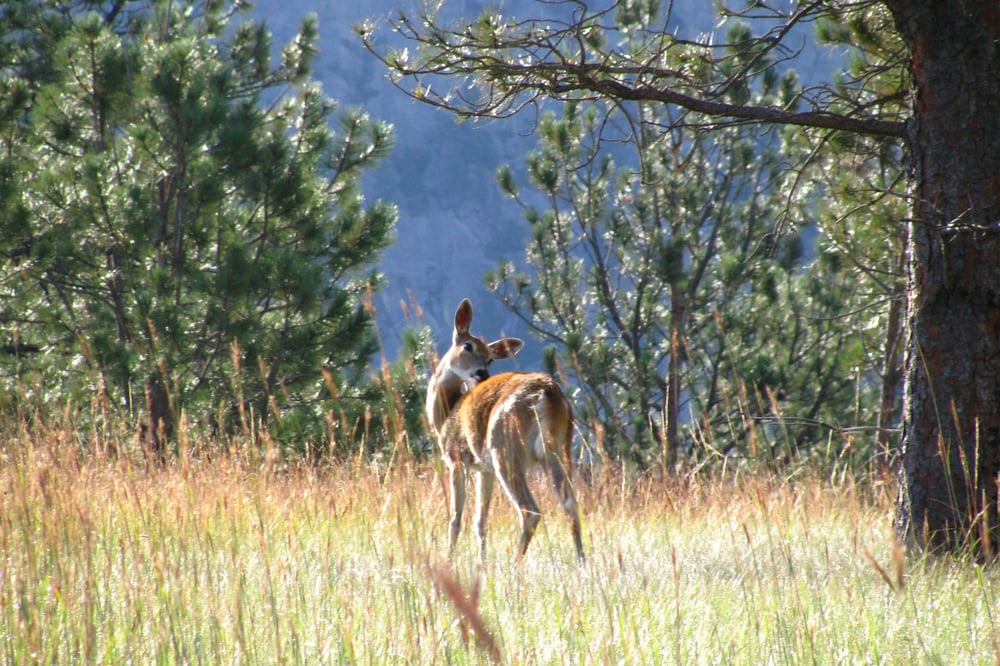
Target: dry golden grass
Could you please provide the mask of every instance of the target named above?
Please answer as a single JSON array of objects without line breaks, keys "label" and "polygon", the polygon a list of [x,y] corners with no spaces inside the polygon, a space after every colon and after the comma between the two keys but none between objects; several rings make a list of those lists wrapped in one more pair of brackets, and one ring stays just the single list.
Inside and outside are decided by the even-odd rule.
[{"label": "dry golden grass", "polygon": [[492,511],[488,560],[479,568],[475,541],[467,527],[454,562],[447,562],[447,515],[443,483],[434,463],[404,462],[389,470],[361,463],[291,464],[191,437],[191,453],[164,467],[145,465],[139,456],[80,455],[78,439],[65,430],[40,428],[9,433],[0,449],[0,661],[7,663],[488,663],[989,663],[1000,653],[995,571],[958,560],[903,559],[890,531],[891,487],[816,475],[789,480],[761,474],[634,479],[603,469],[590,485],[579,484],[589,562],[577,565],[568,527],[546,484],[535,478],[536,493],[544,512],[542,527],[525,560],[517,563],[514,512],[501,498]]}]

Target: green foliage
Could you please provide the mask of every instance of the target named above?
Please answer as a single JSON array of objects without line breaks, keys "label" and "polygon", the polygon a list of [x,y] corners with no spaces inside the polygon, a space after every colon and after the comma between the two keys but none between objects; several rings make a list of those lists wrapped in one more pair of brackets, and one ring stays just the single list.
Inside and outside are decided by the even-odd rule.
[{"label": "green foliage", "polygon": [[[849,270],[855,281],[850,295],[855,314],[845,321],[866,332],[863,355],[871,357],[866,364],[879,366],[878,400],[862,401],[859,422],[879,425],[877,440],[881,456],[890,451],[900,416],[902,388],[902,312],[904,299],[904,221],[910,217],[902,141],[894,138],[785,132],[785,153],[796,163],[803,164],[796,189],[788,199],[797,215],[814,223],[823,233],[825,257],[839,260],[838,270]],[[887,9],[881,4],[846,7],[839,15],[819,22],[816,33],[820,41],[837,47],[849,54],[845,70],[838,76],[836,101],[831,103],[831,110],[848,112],[860,104],[871,106],[880,118],[904,121],[908,111],[906,99],[910,76],[899,54],[905,50]]]},{"label": "green foliage", "polygon": [[[358,387],[376,345],[359,298],[379,280],[370,267],[390,239],[396,211],[385,203],[365,204],[359,186],[360,173],[375,166],[392,146],[391,129],[358,110],[340,111],[308,77],[317,31],[314,18],[304,20],[299,35],[282,51],[280,65],[272,65],[270,36],[264,25],[235,21],[240,2],[89,3],[90,11],[61,12],[61,3],[17,2],[23,28],[12,36],[24,59],[6,69],[8,88],[29,93],[9,102],[20,104],[16,118],[3,126],[2,147],[8,159],[0,173],[0,207],[16,212],[0,221],[4,265],[0,322],[6,337],[40,348],[40,354],[0,357],[1,382],[44,403],[84,403],[97,396],[168,430],[182,415],[231,428],[258,419],[284,442],[321,439],[329,393],[319,369],[326,368],[337,386]],[[46,67],[27,65],[35,57]]]},{"label": "green foliage", "polygon": [[437,451],[437,442],[425,435],[427,431],[424,412],[427,378],[433,369],[429,351],[434,348],[433,339],[430,328],[421,324],[408,326],[401,333],[402,343],[395,361],[389,362],[384,358],[380,369],[373,379],[373,394],[369,407],[377,420],[365,435],[364,448],[369,453],[387,452],[397,460],[406,456],[424,458]]},{"label": "green foliage", "polygon": [[[729,126],[702,133],[687,128],[707,122],[689,112],[679,124],[668,105],[646,103],[614,109],[569,103],[560,119],[549,112],[539,123],[539,149],[527,157],[527,177],[537,197],[521,192],[508,166],[496,174],[502,191],[521,202],[532,230],[522,270],[506,260],[487,278],[511,310],[523,317],[546,343],[545,366],[564,375],[578,389],[574,398],[580,422],[605,455],[645,465],[662,454],[667,461],[679,452],[695,460],[735,455],[773,462],[829,450],[829,429],[873,420],[878,373],[869,350],[878,347],[879,321],[861,307],[872,295],[858,291],[858,272],[828,239],[816,237],[817,200],[808,207],[795,172],[788,170],[782,137],[746,126]],[[734,23],[729,32],[730,51],[718,54],[731,103],[762,105],[793,101],[798,88],[794,71],[779,73],[746,24]],[[603,142],[607,127],[622,123],[621,110],[643,120],[645,130],[632,137],[639,161]],[[674,380],[680,393],[675,414],[668,400]],[[671,419],[685,424],[676,436],[667,428]],[[638,20],[638,10],[618,15],[620,20]],[[795,194],[797,208],[788,208],[789,191]],[[832,455],[839,455],[843,442],[839,437]]]}]

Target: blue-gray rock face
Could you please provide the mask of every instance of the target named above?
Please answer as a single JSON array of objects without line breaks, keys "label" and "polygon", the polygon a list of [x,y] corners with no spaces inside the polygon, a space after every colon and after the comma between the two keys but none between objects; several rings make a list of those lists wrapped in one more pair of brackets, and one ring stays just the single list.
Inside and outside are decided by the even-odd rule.
[{"label": "blue-gray rock face", "polygon": [[[290,41],[306,14],[316,13],[320,32],[314,77],[341,107],[362,106],[372,117],[394,124],[396,145],[389,159],[364,178],[365,198],[384,200],[398,205],[397,242],[384,253],[380,269],[388,282],[377,298],[381,332],[390,358],[395,356],[399,340],[398,333],[406,324],[399,302],[413,298],[422,308],[438,339],[447,340],[456,306],[464,296],[472,299],[476,309],[475,330],[492,339],[502,331],[513,336],[526,334],[485,288],[482,275],[502,258],[521,257],[527,230],[519,208],[502,196],[492,174],[502,163],[520,164],[535,142],[528,134],[531,118],[489,123],[457,122],[452,115],[410,99],[390,84],[383,66],[365,49],[351,27],[364,19],[379,20],[401,9],[409,11],[416,5],[412,0],[314,0],[257,0],[253,15],[272,29],[275,49]],[[456,14],[474,16],[488,3],[478,0],[456,0],[448,3]],[[384,41],[395,36],[383,26],[377,35]],[[535,3],[523,2],[526,12]]]},{"label": "blue-gray rock face", "polygon": [[[503,259],[521,259],[528,230],[518,206],[502,196],[493,176],[498,166],[508,162],[518,173],[536,140],[529,135],[534,118],[531,114],[505,121],[458,123],[452,115],[412,100],[388,82],[385,69],[363,46],[351,27],[368,18],[382,23],[376,37],[386,44],[395,37],[383,20],[403,10],[413,16],[421,0],[257,0],[253,16],[266,22],[273,33],[275,50],[291,40],[305,15],[316,13],[320,33],[313,77],[322,82],[325,93],[345,107],[362,106],[373,117],[395,125],[396,146],[389,158],[363,181],[367,198],[385,200],[398,205],[397,242],[385,252],[380,267],[388,282],[377,298],[381,334],[390,358],[396,357],[400,331],[406,324],[400,303],[412,299],[422,307],[425,317],[441,344],[450,336],[452,317],[461,298],[470,297],[475,307],[474,331],[491,339],[503,333],[528,339],[528,346],[520,358],[522,365],[535,366],[540,351],[522,324],[507,312],[484,286],[483,274]],[[448,15],[474,17],[486,7],[500,6],[505,14],[521,17],[538,17],[542,11],[559,11],[561,6],[529,0],[446,0]],[[680,34],[691,37],[717,29],[711,3],[700,0],[674,0],[672,23]],[[808,57],[795,59],[798,71],[830,70],[830,54],[814,50]]]}]

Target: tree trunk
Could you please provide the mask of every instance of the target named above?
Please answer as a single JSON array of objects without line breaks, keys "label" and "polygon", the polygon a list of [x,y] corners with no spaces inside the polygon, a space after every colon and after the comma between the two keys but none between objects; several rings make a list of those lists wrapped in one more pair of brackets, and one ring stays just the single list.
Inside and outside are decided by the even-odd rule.
[{"label": "tree trunk", "polygon": [[1000,49],[1000,5],[994,0],[945,1],[941,0],[886,0],[910,51],[915,96],[910,148],[916,185],[913,214],[907,236],[908,263],[902,457],[895,526],[902,537],[934,547],[969,547],[989,556],[997,531],[997,475],[1000,470]]},{"label": "tree trunk", "polygon": [[149,453],[153,455],[156,461],[162,463],[167,461],[170,441],[173,435],[173,416],[165,380],[159,370],[154,370],[147,375],[145,392],[148,420],[146,427],[144,445]]}]

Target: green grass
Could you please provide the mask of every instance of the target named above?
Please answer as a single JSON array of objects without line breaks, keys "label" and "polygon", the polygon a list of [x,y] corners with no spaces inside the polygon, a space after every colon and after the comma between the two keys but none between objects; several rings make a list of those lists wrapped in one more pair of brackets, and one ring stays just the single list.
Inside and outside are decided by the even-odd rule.
[{"label": "green grass", "polygon": [[862,487],[817,476],[793,481],[752,475],[624,482],[608,472],[588,487],[578,484],[584,508],[588,563],[577,565],[566,519],[555,506],[548,488],[536,483],[545,518],[524,562],[514,559],[517,530],[510,507],[498,496],[491,520],[489,557],[481,571],[468,523],[454,563],[446,561],[447,521],[443,485],[433,466],[403,463],[389,473],[360,465],[276,468],[272,463],[219,454],[185,458],[163,469],[97,456],[80,459],[65,433],[9,438],[0,451],[0,657],[2,663],[337,664],[430,663],[596,664],[923,664],[994,664],[1000,654],[997,571],[954,559],[903,558],[891,535],[891,487]]}]

